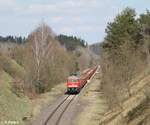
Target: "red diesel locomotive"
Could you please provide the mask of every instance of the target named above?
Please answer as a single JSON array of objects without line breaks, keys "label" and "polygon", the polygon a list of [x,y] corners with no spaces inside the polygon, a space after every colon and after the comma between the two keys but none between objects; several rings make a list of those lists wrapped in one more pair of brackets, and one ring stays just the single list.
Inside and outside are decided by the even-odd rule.
[{"label": "red diesel locomotive", "polygon": [[79,93],[81,89],[82,87],[83,89],[83,87],[87,82],[87,80],[89,80],[93,74],[94,74],[97,69],[97,67],[94,67],[83,71],[80,76],[73,75],[68,77],[67,82],[67,92],[70,93]]}]

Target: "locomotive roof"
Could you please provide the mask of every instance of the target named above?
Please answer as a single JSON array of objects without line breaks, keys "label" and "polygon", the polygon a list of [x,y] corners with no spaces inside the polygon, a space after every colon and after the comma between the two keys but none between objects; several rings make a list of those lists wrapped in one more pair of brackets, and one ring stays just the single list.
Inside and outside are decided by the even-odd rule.
[{"label": "locomotive roof", "polygon": [[79,77],[77,76],[71,75],[73,76],[69,76],[68,79],[79,79]]}]

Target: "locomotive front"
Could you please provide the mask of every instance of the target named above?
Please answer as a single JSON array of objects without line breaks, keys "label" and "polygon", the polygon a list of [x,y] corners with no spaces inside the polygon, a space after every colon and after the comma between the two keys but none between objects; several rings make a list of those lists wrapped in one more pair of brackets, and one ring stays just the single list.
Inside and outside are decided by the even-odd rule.
[{"label": "locomotive front", "polygon": [[75,76],[70,76],[69,78],[68,76],[67,83],[67,92],[70,93],[78,93],[80,90],[80,81],[79,77]]}]

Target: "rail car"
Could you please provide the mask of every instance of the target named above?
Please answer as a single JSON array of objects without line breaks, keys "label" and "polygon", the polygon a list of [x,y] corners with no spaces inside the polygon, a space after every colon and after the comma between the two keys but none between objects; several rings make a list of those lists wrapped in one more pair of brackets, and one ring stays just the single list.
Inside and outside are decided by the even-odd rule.
[{"label": "rail car", "polygon": [[96,65],[95,67],[90,68],[83,71],[80,75],[75,75],[77,76],[73,75],[68,77],[67,80],[67,93],[79,93],[80,91],[84,86],[87,82],[87,80],[89,80],[95,72],[97,69]]}]

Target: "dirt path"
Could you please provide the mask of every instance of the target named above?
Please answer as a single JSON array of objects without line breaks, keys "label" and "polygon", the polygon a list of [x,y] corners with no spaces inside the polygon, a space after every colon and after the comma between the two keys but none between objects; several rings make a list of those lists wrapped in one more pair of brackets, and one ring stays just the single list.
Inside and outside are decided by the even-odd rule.
[{"label": "dirt path", "polygon": [[90,82],[88,86],[86,87],[84,91],[81,95],[79,102],[79,106],[80,105],[78,109],[78,113],[76,119],[74,121],[74,125],[98,125],[100,120],[100,119],[107,110],[108,107],[107,106],[106,100],[103,98],[103,94],[99,91],[100,85],[100,75],[98,72]]}]

